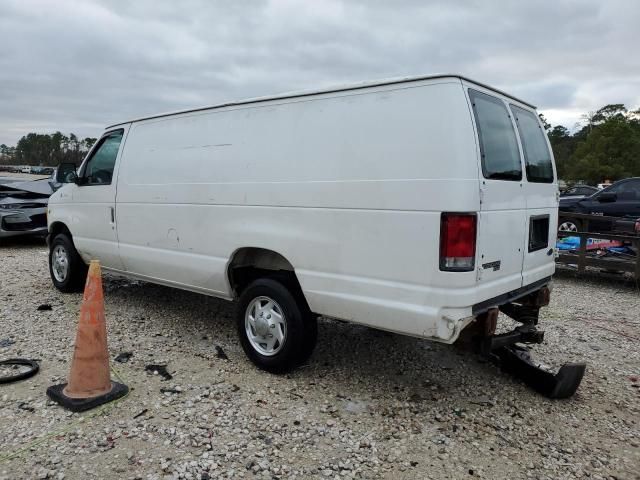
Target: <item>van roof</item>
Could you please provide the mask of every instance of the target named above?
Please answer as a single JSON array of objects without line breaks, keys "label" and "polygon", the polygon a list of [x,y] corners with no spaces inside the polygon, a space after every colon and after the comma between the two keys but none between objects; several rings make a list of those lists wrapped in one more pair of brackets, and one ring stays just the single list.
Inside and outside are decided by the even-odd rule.
[{"label": "van roof", "polygon": [[534,109],[537,107],[516,97],[500,90],[469,78],[459,74],[435,74],[431,75],[400,77],[374,81],[362,82],[354,84],[330,87],[322,89],[283,93],[269,96],[258,97],[242,100],[163,113],[136,118],[131,120],[110,125],[106,129],[125,124],[157,118],[181,114],[221,108],[269,101],[303,97],[338,92],[363,89],[372,87],[415,82],[425,80],[444,78],[455,78],[469,82],[490,90],[517,101]]}]

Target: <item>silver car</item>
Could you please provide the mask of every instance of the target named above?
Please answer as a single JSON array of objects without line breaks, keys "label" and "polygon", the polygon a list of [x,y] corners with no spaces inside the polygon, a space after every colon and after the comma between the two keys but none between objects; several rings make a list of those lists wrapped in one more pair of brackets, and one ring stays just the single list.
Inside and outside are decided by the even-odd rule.
[{"label": "silver car", "polygon": [[36,181],[20,182],[7,181],[0,184],[0,238],[22,235],[46,235],[47,229],[47,222],[46,213],[49,197],[53,191],[53,185],[45,179]]}]

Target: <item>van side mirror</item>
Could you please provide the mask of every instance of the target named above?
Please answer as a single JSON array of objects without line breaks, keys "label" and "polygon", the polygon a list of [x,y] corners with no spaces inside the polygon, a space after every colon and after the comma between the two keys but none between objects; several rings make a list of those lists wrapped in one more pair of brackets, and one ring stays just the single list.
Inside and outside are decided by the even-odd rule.
[{"label": "van side mirror", "polygon": [[616,201],[617,199],[617,194],[614,192],[604,192],[599,195],[598,196],[597,198],[600,203],[611,203]]},{"label": "van side mirror", "polygon": [[56,172],[55,181],[59,183],[77,183],[78,175],[77,177],[76,167],[74,163],[61,163],[58,167]]}]

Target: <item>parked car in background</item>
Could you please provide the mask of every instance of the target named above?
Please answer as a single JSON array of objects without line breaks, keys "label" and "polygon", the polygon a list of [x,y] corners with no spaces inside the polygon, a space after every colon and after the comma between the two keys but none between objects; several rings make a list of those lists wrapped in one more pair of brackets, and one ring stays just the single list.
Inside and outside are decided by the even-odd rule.
[{"label": "parked car in background", "polygon": [[[640,217],[640,177],[635,177],[618,181],[588,197],[573,197],[560,199],[559,208],[560,212],[566,212],[617,217],[627,217],[635,219]],[[559,231],[581,231],[581,221],[577,218],[573,219],[565,215],[559,225]],[[590,230],[608,231],[612,229],[611,222],[603,221],[601,222],[590,222]]]},{"label": "parked car in background", "polygon": [[46,211],[49,197],[54,192],[54,184],[48,179],[32,181],[12,181],[8,179],[0,184],[0,238],[24,235],[45,235],[47,231]]},{"label": "parked car in background", "polygon": [[616,233],[640,235],[640,217],[636,218],[627,217],[616,220],[613,225],[613,229]]},{"label": "parked car in background", "polygon": [[27,166],[23,167],[22,167],[20,171],[21,173],[25,173],[30,174],[31,172],[31,167]]},{"label": "parked car in background", "polygon": [[566,190],[560,194],[560,198],[582,198],[590,196],[599,191],[598,188],[587,185],[577,185],[573,187]]}]

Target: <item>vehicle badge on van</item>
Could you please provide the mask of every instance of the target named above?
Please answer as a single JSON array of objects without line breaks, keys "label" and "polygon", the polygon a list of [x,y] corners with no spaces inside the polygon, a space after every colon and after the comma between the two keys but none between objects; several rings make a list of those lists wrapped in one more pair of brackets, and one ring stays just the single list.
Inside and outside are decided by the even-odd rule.
[{"label": "vehicle badge on van", "polygon": [[493,269],[491,270],[496,271],[500,270],[501,265],[501,261],[492,261],[494,262],[490,262],[483,264],[482,263],[482,268],[486,270]]}]

